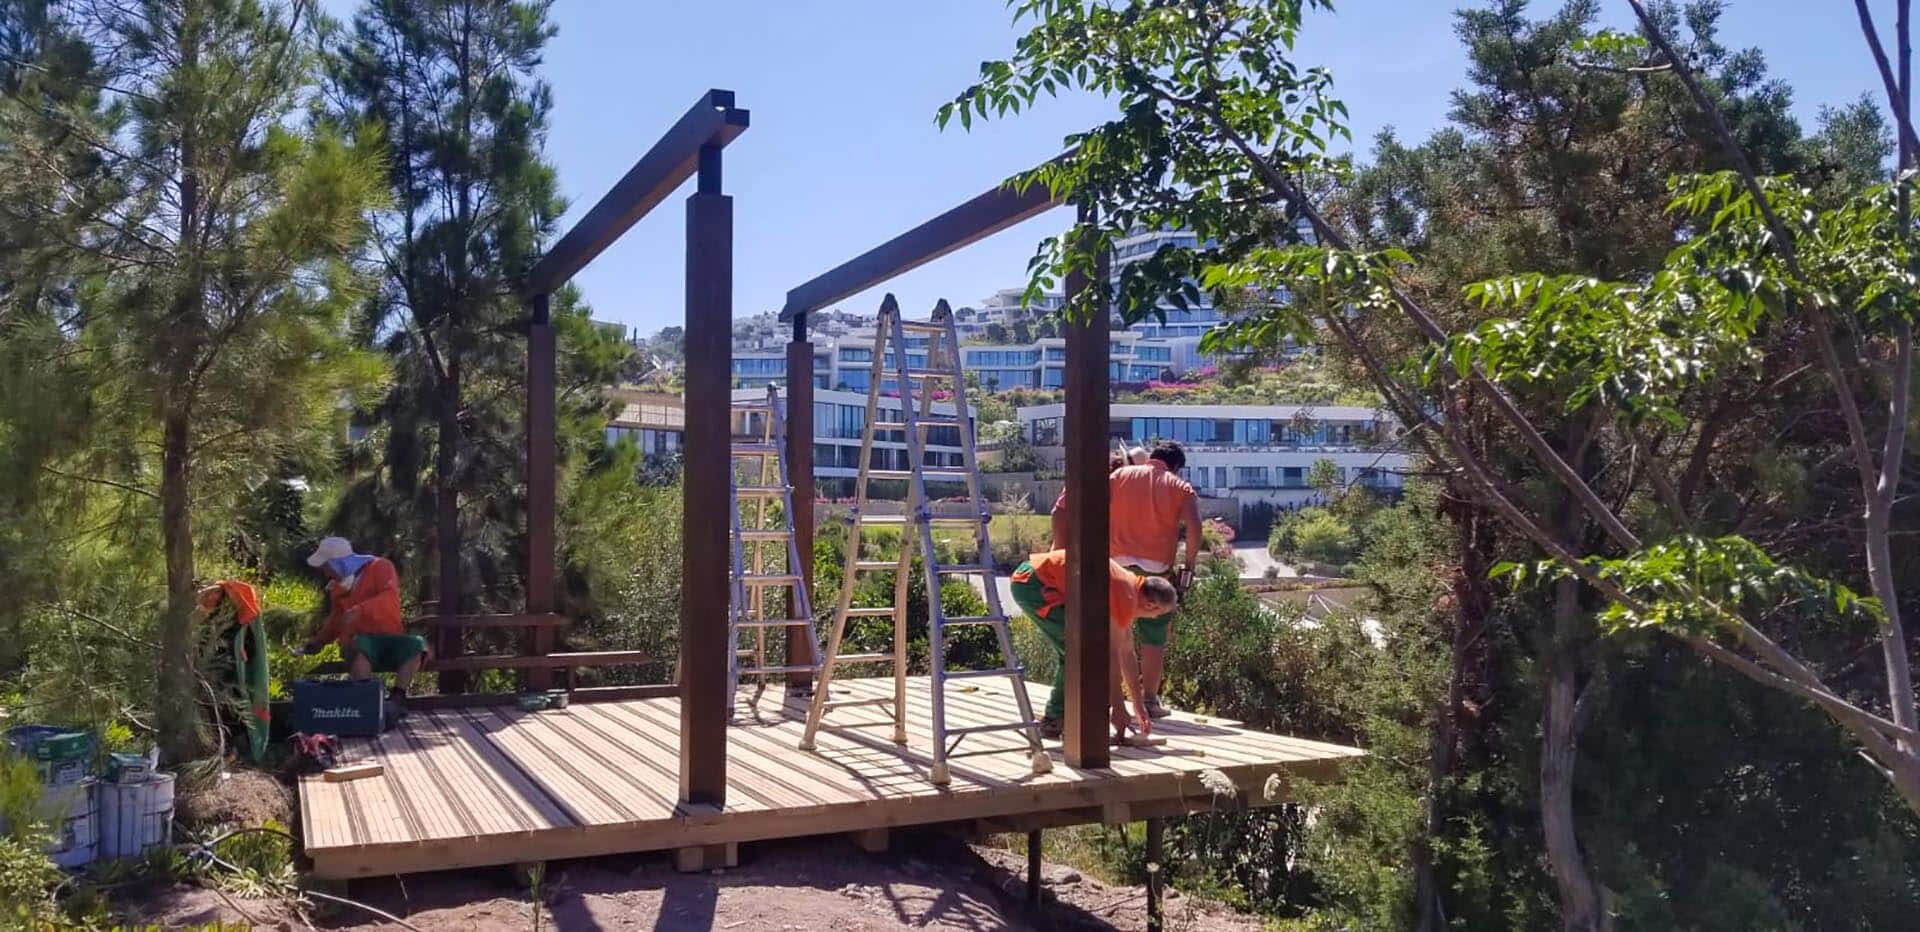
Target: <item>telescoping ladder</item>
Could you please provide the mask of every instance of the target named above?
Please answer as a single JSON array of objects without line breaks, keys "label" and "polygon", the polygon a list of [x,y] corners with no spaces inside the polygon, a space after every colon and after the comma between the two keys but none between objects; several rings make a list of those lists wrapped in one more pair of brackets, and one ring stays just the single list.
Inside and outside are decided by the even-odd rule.
[{"label": "telescoping ladder", "polygon": [[[769,384],[765,400],[737,401],[732,406],[735,424],[730,475],[733,497],[731,520],[732,564],[729,711],[731,716],[741,677],[804,673],[817,676],[820,669],[812,608],[793,531],[793,504],[786,460],[784,420],[775,389]],[[767,631],[783,628],[788,638],[805,637],[811,662],[797,665],[767,662]],[[741,636],[751,635],[751,643],[742,647]],[[783,588],[787,598],[777,598]]]},{"label": "telescoping ladder", "polygon": [[[1033,773],[1044,774],[1052,770],[1033,711],[994,578],[988,514],[977,467],[973,428],[966,414],[965,387],[959,343],[950,306],[942,299],[928,321],[903,321],[893,295],[885,297],[878,318],[854,506],[838,604],[800,747],[812,751],[823,717],[833,709],[856,705],[890,706],[895,743],[906,744],[907,591],[914,553],[921,555],[927,595],[931,660],[932,783],[950,783],[949,757],[964,737],[982,732],[1020,731],[1027,737]],[[1016,698],[1019,720],[948,729],[946,725],[946,688],[951,681],[1005,676]],[[985,624],[995,631],[1004,666],[978,670],[948,670],[945,638],[950,627]],[[832,702],[828,687],[839,663],[889,662],[894,667],[894,696]],[[890,617],[893,623],[893,653],[841,653],[849,619]],[[978,617],[947,617],[940,596],[943,581],[969,575],[980,577],[988,611]],[[977,549],[972,563],[941,564],[933,535],[936,527],[971,529]],[[851,604],[858,579],[875,571],[895,574],[891,606],[855,607]],[[875,480],[906,480],[905,515],[868,514],[870,484]],[[926,487],[928,479],[965,482],[967,490],[965,515],[935,514]],[[928,432],[945,428],[957,434],[962,460],[960,466],[931,467],[927,462]],[[863,529],[873,527],[899,528],[899,551],[895,559],[869,559],[862,554]],[[875,468],[874,438],[880,432],[902,433],[906,448],[906,469]],[[883,385],[890,377],[899,392],[900,421],[878,421]],[[932,400],[938,387],[950,390],[955,415],[935,417]],[[925,362],[914,366],[907,335],[926,337]]]}]

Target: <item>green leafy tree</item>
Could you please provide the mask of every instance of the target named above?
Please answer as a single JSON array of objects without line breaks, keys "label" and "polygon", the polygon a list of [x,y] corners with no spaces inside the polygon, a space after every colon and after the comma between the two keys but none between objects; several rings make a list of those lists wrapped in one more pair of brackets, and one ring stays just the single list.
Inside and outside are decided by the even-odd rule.
[{"label": "green leafy tree", "polygon": [[[145,455],[118,458],[118,474],[96,470],[77,480],[112,486],[155,506],[167,585],[156,666],[159,743],[170,760],[183,760],[203,751],[193,618],[201,543],[217,532],[196,525],[196,514],[220,495],[239,495],[276,461],[324,436],[340,392],[378,378],[343,341],[345,314],[363,290],[351,263],[365,237],[365,215],[382,200],[375,152],[300,120],[316,62],[301,6],[236,0],[195,2],[80,5],[58,10],[72,36],[87,36],[92,52],[72,51],[60,61],[104,88],[100,109],[88,114],[81,96],[65,94],[72,107],[9,97],[9,122],[41,141],[56,136],[33,121],[52,121],[70,142],[87,148],[96,171],[27,189],[28,211],[70,232],[59,244],[78,253],[89,274],[75,300],[85,313],[81,341],[88,355],[95,399],[144,416],[121,421]],[[17,169],[46,177],[34,146],[8,146],[3,156],[23,162]]]},{"label": "green leafy tree", "polygon": [[[1414,286],[1419,270],[1404,251],[1355,252],[1352,230],[1330,221],[1320,197],[1345,176],[1344,165],[1326,154],[1328,138],[1345,133],[1327,73],[1297,66],[1291,53],[1309,2],[1090,4],[1037,0],[1014,4],[1033,26],[1009,60],[983,64],[980,80],[940,111],[941,123],[1014,113],[1063,88],[1096,91],[1117,99],[1118,117],[1075,137],[1070,155],[1019,179],[1097,209],[1096,218],[1043,245],[1031,288],[1045,288],[1067,273],[1090,274],[1117,236],[1138,226],[1191,228],[1207,249],[1170,249],[1124,270],[1116,286],[1119,309],[1130,318],[1150,313],[1164,296],[1193,297],[1197,280],[1220,292],[1294,295],[1290,304],[1261,304],[1209,347],[1274,347],[1325,336],[1346,347],[1433,461],[1457,472],[1472,498],[1572,575],[1554,585],[1541,781],[1547,844],[1567,926],[1592,929],[1605,924],[1605,899],[1572,831],[1571,777],[1579,695],[1592,658],[1590,594],[1620,606],[1650,603],[1601,573],[1588,554],[1637,553],[1646,545],[1609,500],[1655,501],[1676,451],[1654,452],[1658,465],[1617,489],[1601,474],[1607,457],[1690,440],[1684,421],[1663,436],[1634,435],[1635,412],[1566,368],[1580,349],[1629,374],[1632,354],[1660,363],[1646,375],[1703,364],[1722,340],[1666,345],[1653,322],[1622,335],[1594,325],[1555,338],[1572,352],[1540,364],[1551,384],[1525,385],[1486,371],[1473,348]],[[1777,93],[1752,87],[1754,64],[1715,47],[1707,33],[1718,7],[1704,3],[1687,11],[1698,41],[1684,54],[1671,46],[1679,11],[1633,3],[1645,41],[1609,33],[1574,35],[1565,27],[1591,21],[1595,4],[1575,3],[1547,31],[1509,30],[1524,5],[1510,1],[1483,13],[1488,51],[1519,61],[1519,85],[1498,87],[1484,116],[1543,126],[1554,112],[1536,108],[1592,75],[1648,75],[1622,84],[1631,117],[1677,118],[1739,174],[1753,201],[1710,197],[1681,213],[1689,234],[1740,219],[1768,228],[1743,244],[1749,254],[1788,253],[1783,263],[1719,284],[1732,291],[1785,281],[1767,308],[1788,311],[1766,333],[1809,332],[1849,429],[1846,441],[1868,499],[1867,570],[1880,592],[1894,578],[1874,552],[1875,511],[1890,512],[1902,458],[1911,342],[1899,312],[1878,311],[1881,330],[1853,329],[1877,345],[1894,401],[1880,451],[1860,423],[1846,371],[1825,348],[1841,306],[1827,308],[1828,282],[1807,280],[1792,258],[1794,241],[1769,207],[1749,166],[1753,145],[1785,134]],[[1516,231],[1514,255],[1524,256],[1526,241],[1569,244],[1565,265],[1607,278],[1654,263],[1678,238],[1658,193],[1630,186],[1604,203],[1639,206],[1627,213],[1589,214],[1579,204],[1591,195],[1565,167],[1608,157],[1601,138],[1568,132],[1581,148],[1533,147],[1544,162],[1514,166],[1564,185],[1521,189],[1547,197],[1541,229]],[[1911,764],[1912,692],[1897,612],[1885,627],[1892,721],[1846,700],[1737,611],[1728,611],[1712,636],[1684,634],[1686,644],[1743,673],[1818,703],[1900,783]],[[1425,383],[1412,386],[1369,339],[1376,327],[1403,330],[1415,345],[1446,345]],[[1520,496],[1469,430],[1478,418],[1497,426],[1506,449],[1523,454],[1551,494]],[[1717,578],[1746,595],[1775,568],[1737,548],[1714,558]],[[1693,340],[1704,325],[1738,328],[1742,314],[1697,319],[1682,333]],[[1684,579],[1693,557],[1665,553],[1653,566]],[[1871,303],[1898,305],[1902,279],[1889,273]],[[1883,69],[1905,141],[1904,96],[1890,66]],[[1106,296],[1096,287],[1081,295],[1074,313],[1101,314]],[[1710,94],[1693,70],[1704,62],[1725,66]],[[1868,249],[1898,269],[1899,252],[1883,239]],[[1300,220],[1320,245],[1288,247]],[[1382,220],[1409,230],[1419,215],[1403,211]],[[1802,574],[1800,591],[1840,591]],[[1666,535],[1677,512],[1642,529]],[[1515,363],[1542,347],[1539,327]],[[1622,216],[1621,237],[1609,248],[1608,225]],[[1666,235],[1634,239],[1656,220]],[[1861,602],[1841,596],[1833,604],[1842,614]],[[1540,77],[1563,87],[1543,95]]]}]

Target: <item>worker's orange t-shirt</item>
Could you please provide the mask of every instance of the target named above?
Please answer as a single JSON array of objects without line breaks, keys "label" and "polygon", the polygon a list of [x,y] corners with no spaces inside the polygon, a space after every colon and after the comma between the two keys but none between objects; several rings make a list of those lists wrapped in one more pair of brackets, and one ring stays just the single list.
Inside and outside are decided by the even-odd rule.
[{"label": "worker's orange t-shirt", "polygon": [[375,557],[359,571],[352,589],[343,589],[337,581],[328,584],[331,605],[328,619],[315,641],[335,640],[344,645],[358,635],[397,635],[405,633],[401,615],[398,574],[393,564],[385,558]]},{"label": "worker's orange t-shirt", "polygon": [[[1140,615],[1142,578],[1116,562],[1109,560],[1109,610],[1110,620],[1115,629],[1126,630]],[[1066,604],[1066,550],[1054,550],[1030,555],[1028,562],[1032,569],[1032,577],[1040,580],[1045,598],[1044,608],[1048,610],[1057,605]],[[1027,581],[1016,572],[1014,579],[1020,582]]]},{"label": "worker's orange t-shirt", "polygon": [[1154,460],[1142,465],[1125,466],[1111,474],[1110,481],[1109,517],[1110,525],[1109,546],[1111,555],[1137,564],[1151,571],[1163,571],[1171,568],[1175,560],[1183,515],[1196,495],[1192,485],[1169,470],[1164,462]]}]

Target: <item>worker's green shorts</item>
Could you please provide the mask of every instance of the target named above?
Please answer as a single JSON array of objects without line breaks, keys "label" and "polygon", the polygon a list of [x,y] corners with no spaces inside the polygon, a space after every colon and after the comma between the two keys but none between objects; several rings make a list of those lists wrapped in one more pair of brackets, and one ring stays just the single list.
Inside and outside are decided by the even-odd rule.
[{"label": "worker's green shorts", "polygon": [[388,673],[396,671],[414,658],[426,652],[427,644],[423,637],[411,635],[360,635],[352,638],[350,654],[362,654],[368,657],[372,669],[376,672]]}]

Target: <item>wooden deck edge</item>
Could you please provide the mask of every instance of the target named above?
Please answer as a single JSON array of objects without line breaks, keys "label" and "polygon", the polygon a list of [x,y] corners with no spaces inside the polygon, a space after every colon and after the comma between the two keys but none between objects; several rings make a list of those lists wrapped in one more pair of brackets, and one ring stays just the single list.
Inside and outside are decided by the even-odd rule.
[{"label": "wooden deck edge", "polygon": [[[1236,786],[1236,796],[1220,799],[1203,784],[1197,772],[1156,774],[1107,780],[1051,782],[1034,787],[943,794],[890,804],[863,801],[794,809],[761,810],[720,814],[702,813],[652,821],[590,826],[567,826],[517,833],[380,844],[361,844],[305,849],[316,878],[333,880],[688,848],[836,834],[894,827],[1046,817],[1071,818],[1062,825],[1103,820],[1117,803],[1135,815],[1179,808],[1189,811],[1277,805],[1291,800],[1290,782],[1303,779],[1321,782],[1337,779],[1346,765],[1363,755],[1215,767]],[[1264,793],[1269,776],[1281,777],[1280,793],[1270,798]]]}]

